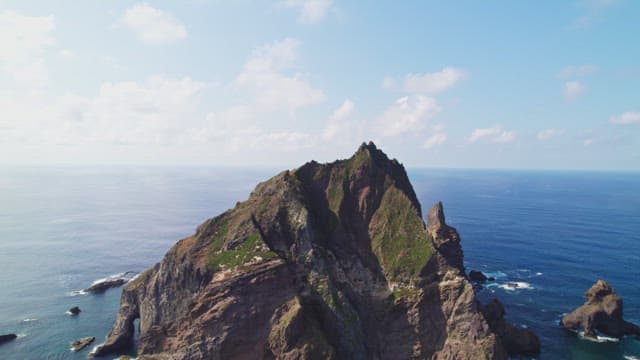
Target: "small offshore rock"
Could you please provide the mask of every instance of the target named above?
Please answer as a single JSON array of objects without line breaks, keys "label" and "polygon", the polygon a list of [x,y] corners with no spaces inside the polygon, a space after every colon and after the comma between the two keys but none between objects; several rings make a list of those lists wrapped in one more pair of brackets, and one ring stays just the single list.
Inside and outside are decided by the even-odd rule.
[{"label": "small offshore rock", "polygon": [[615,292],[611,286],[603,280],[598,280],[585,294],[586,302],[575,310],[562,318],[560,325],[566,329],[575,331],[582,327],[584,330],[585,337],[595,338],[598,332],[611,336],[619,338],[625,335],[633,335],[640,336],[640,327],[628,322],[623,319],[623,301]]},{"label": "small offshore rock", "polygon": [[87,337],[76,340],[70,343],[70,350],[74,352],[80,351],[81,350],[90,345],[95,339],[95,337]]},{"label": "small offshore rock", "polygon": [[79,307],[78,306],[74,306],[68,310],[68,314],[73,315],[78,315],[81,311]]},{"label": "small offshore rock", "polygon": [[0,344],[11,341],[17,338],[17,335],[15,334],[6,334],[4,335],[0,335]]},{"label": "small offshore rock", "polygon": [[483,273],[481,271],[471,270],[469,273],[469,279],[472,281],[476,282],[483,283],[489,280],[489,278]]},{"label": "small offshore rock", "polygon": [[99,282],[95,284],[94,284],[85,290],[86,292],[97,293],[101,293],[105,291],[110,288],[118,287],[126,283],[128,280],[120,278],[116,278],[118,279],[111,279]]}]

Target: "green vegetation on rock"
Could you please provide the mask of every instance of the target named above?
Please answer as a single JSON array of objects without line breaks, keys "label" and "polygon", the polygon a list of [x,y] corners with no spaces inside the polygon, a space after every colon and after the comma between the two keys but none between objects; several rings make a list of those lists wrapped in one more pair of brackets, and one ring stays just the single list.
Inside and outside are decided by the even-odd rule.
[{"label": "green vegetation on rock", "polygon": [[247,238],[243,240],[241,244],[231,250],[221,250],[223,243],[220,245],[220,241],[224,241],[224,234],[220,235],[216,234],[207,263],[209,269],[213,271],[218,271],[224,269],[234,268],[255,260],[260,261],[274,258],[278,255],[268,249],[262,240],[260,234],[256,232],[251,234]]},{"label": "green vegetation on rock", "polygon": [[404,193],[395,187],[391,187],[385,193],[378,208],[371,221],[370,232],[372,239],[372,248],[374,253],[378,258],[385,274],[393,279],[406,280],[418,276],[433,254],[432,243],[417,210]]}]

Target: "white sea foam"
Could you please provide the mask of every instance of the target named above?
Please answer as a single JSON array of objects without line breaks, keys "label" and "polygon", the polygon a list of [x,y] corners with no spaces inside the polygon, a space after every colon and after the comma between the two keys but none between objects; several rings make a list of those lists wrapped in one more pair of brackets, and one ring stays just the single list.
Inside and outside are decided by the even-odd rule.
[{"label": "white sea foam", "polygon": [[104,345],[104,343],[100,344],[99,344],[93,347],[92,349],[89,353],[89,355],[94,355],[100,347]]},{"label": "white sea foam", "polygon": [[27,336],[27,334],[25,333],[19,333],[15,335],[18,337],[16,338],[23,338]]},{"label": "white sea foam", "polygon": [[542,272],[538,272],[537,271],[536,276],[541,276],[544,274]]},{"label": "white sea foam", "polygon": [[69,296],[81,296],[86,295],[89,293],[84,290],[74,290],[76,291],[72,291],[67,294]]},{"label": "white sea foam", "polygon": [[495,271],[493,272],[482,272],[488,277],[486,278],[490,278],[492,277],[496,279],[502,279],[507,277],[507,274],[501,271]]},{"label": "white sea foam", "polygon": [[599,343],[612,342],[619,342],[619,339],[617,338],[601,335],[596,335],[596,337],[585,336],[583,331],[579,331],[578,334],[579,338],[590,341]]},{"label": "white sea foam", "polygon": [[640,357],[632,355],[624,355],[624,359],[629,360],[640,360]]},{"label": "white sea foam", "polygon": [[[126,271],[128,272],[119,273],[111,275],[107,277],[98,279],[92,282],[90,286],[94,286],[94,285],[108,281],[119,279],[123,279],[129,282],[133,280],[139,276],[139,273],[131,271]],[[90,293],[84,290],[76,290],[72,291],[67,294],[69,296],[82,296]]]},{"label": "white sea foam", "polygon": [[31,322],[38,321],[38,319],[36,318],[28,318],[21,320],[26,323]]},{"label": "white sea foam", "polygon": [[517,282],[513,281],[515,282],[508,282],[503,284],[497,285],[501,288],[508,291],[523,290],[530,290],[535,288],[530,284],[526,282]]}]

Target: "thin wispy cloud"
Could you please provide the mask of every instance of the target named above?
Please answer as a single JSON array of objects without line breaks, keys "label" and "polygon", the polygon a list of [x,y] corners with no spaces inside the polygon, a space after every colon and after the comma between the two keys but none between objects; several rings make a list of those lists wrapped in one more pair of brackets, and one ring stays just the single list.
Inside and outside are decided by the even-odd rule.
[{"label": "thin wispy cloud", "polygon": [[579,77],[583,77],[592,74],[596,72],[598,68],[593,65],[571,65],[573,66],[568,66],[564,68],[559,72],[558,77],[563,79]]},{"label": "thin wispy cloud", "polygon": [[565,99],[569,101],[574,101],[584,95],[587,91],[587,87],[579,81],[568,81],[564,83],[563,92]]},{"label": "thin wispy cloud", "polygon": [[614,124],[621,125],[640,124],[640,111],[629,111],[620,115],[614,116],[612,116],[609,120],[610,122]]},{"label": "thin wispy cloud", "polygon": [[333,0],[285,0],[280,3],[285,7],[295,9],[298,13],[298,22],[305,24],[314,24],[319,22],[324,19],[332,7],[333,5]]},{"label": "thin wispy cloud", "polygon": [[133,32],[141,42],[154,45],[171,44],[182,40],[186,38],[188,33],[186,27],[176,18],[171,14],[153,7],[146,3],[140,3],[126,9],[120,20],[121,24]]},{"label": "thin wispy cloud", "polygon": [[428,149],[430,149],[443,144],[447,141],[447,135],[443,133],[438,133],[429,137],[425,140],[423,144],[423,148]]},{"label": "thin wispy cloud", "polygon": [[503,129],[501,125],[497,125],[489,128],[478,128],[473,131],[468,137],[468,141],[472,143],[483,141],[494,143],[506,143],[513,142],[516,138],[518,134],[514,131],[510,131]]},{"label": "thin wispy cloud", "polygon": [[564,134],[564,130],[560,129],[550,128],[552,129],[546,129],[538,132],[536,136],[537,139],[541,141],[545,141],[553,138],[558,137]]},{"label": "thin wispy cloud", "polygon": [[418,94],[437,94],[452,88],[466,77],[466,72],[462,69],[454,67],[448,66],[439,71],[430,73],[411,73],[406,75],[403,79],[399,80],[392,77],[386,77],[383,81],[383,88],[392,89],[399,89],[404,92]]},{"label": "thin wispy cloud", "polygon": [[581,10],[581,15],[574,19],[572,26],[575,28],[588,28],[592,26],[600,20],[607,9],[613,6],[618,3],[618,0],[582,0],[577,3],[577,7]]}]

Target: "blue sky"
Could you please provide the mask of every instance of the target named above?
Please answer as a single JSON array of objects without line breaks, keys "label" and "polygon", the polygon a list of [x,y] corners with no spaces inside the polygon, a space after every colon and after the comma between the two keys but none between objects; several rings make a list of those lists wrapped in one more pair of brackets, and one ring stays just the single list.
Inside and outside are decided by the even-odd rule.
[{"label": "blue sky", "polygon": [[373,140],[390,155],[413,167],[589,169],[640,170],[640,2],[625,0],[548,1],[382,1],[372,2],[329,0],[220,1],[212,0],[158,1],[0,1],[0,164],[178,164],[295,166],[310,159],[325,161],[349,156],[362,141]]}]

